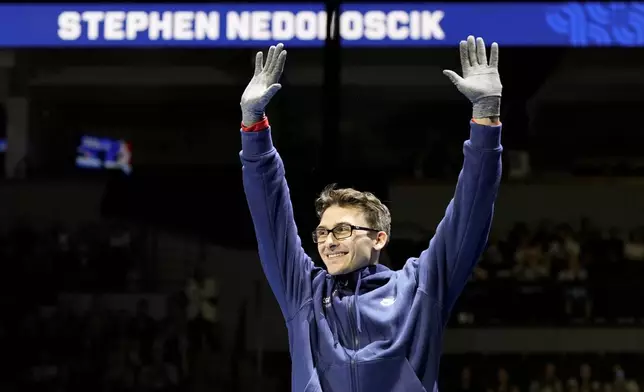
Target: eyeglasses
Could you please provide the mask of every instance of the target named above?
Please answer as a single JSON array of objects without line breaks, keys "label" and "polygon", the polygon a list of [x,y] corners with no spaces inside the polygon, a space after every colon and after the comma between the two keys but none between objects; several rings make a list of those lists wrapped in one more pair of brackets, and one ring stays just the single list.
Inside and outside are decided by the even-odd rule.
[{"label": "eyeglasses", "polygon": [[333,233],[333,236],[338,240],[346,239],[352,236],[354,230],[362,230],[374,232],[379,232],[380,230],[348,224],[339,224],[339,225],[330,230],[323,228],[318,228],[313,231],[312,235],[314,243],[318,244],[326,241],[329,233]]}]

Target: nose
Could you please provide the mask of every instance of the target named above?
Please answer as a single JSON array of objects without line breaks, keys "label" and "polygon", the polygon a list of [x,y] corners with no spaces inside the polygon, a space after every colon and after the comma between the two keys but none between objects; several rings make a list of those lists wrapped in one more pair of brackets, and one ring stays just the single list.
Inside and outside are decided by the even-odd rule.
[{"label": "nose", "polygon": [[325,241],[325,245],[331,249],[334,249],[336,246],[337,248],[337,240],[333,234],[334,233],[329,233]]}]

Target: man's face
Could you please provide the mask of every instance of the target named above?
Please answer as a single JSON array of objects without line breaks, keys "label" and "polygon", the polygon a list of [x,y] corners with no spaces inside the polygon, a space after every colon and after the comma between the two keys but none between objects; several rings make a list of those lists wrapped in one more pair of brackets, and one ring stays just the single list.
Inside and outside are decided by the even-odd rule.
[{"label": "man's face", "polygon": [[[386,243],[387,235],[383,232],[372,232],[364,230],[354,230],[350,237],[339,240],[330,232],[325,241],[318,243],[318,250],[322,259],[331,275],[339,275],[348,273],[364,267],[377,260],[376,252],[382,249]],[[346,224],[370,228],[366,220],[363,212],[356,208],[348,208],[335,205],[326,209],[322,216],[318,228],[323,228],[330,231],[339,225]]]}]

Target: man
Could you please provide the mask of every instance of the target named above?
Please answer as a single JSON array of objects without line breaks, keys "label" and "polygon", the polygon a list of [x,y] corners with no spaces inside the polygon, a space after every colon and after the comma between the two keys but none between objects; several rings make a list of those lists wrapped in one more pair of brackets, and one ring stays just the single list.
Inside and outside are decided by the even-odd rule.
[{"label": "man", "polygon": [[[493,44],[488,65],[483,39],[469,38],[459,44],[464,77],[450,71],[443,71],[473,105],[470,139],[464,143],[465,159],[454,197],[427,248],[418,258],[410,258],[401,271],[393,271],[377,263],[380,253],[389,240],[391,219],[388,209],[374,195],[350,189],[326,188],[315,204],[321,222],[312,235],[327,269],[318,269],[302,249],[294,219],[283,163],[272,144],[271,131],[264,110],[271,98],[282,86],[278,83],[287,57],[282,44],[269,48],[265,66],[262,53],[257,53],[254,76],[241,97],[243,182],[255,229],[262,266],[287,323],[292,364],[292,391],[324,391],[415,392],[436,389],[443,331],[451,309],[469,277],[486,243],[501,175],[500,114],[501,84],[497,68],[498,46]],[[408,130],[410,135],[423,130]]]}]

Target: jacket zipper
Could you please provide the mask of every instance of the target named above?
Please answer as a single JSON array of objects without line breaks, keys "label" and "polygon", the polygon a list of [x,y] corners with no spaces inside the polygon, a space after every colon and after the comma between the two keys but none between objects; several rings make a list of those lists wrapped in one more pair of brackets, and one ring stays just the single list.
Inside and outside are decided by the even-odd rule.
[{"label": "jacket zipper", "polygon": [[358,392],[357,379],[357,370],[356,359],[357,352],[359,348],[359,342],[354,322],[355,312],[355,298],[352,298],[349,304],[349,321],[350,327],[352,334],[352,343],[354,352],[351,357],[351,372],[352,390]]}]

